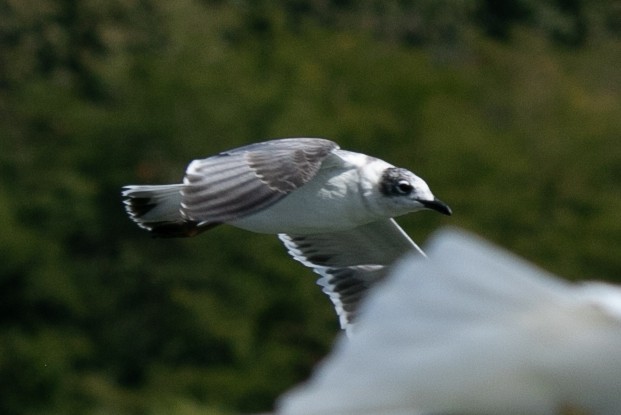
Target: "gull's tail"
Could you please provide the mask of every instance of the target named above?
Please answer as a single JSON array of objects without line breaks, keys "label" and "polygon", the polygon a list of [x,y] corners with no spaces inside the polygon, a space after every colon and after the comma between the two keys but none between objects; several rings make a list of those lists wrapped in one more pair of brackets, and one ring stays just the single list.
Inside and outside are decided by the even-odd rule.
[{"label": "gull's tail", "polygon": [[140,227],[147,230],[157,237],[185,237],[194,236],[216,224],[207,225],[185,218],[181,210],[183,184],[170,184],[168,185],[133,185],[123,187],[122,193],[125,209],[131,219]]}]

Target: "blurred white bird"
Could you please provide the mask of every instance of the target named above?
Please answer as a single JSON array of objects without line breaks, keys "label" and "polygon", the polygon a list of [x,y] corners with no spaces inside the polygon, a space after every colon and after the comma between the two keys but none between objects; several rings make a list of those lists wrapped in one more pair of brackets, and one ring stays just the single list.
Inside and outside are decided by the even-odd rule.
[{"label": "blurred white bird", "polygon": [[337,415],[472,414],[483,415],[566,414],[621,415],[621,289],[604,283],[573,284],[554,277],[516,257],[476,238],[457,231],[443,231],[433,239],[428,250],[429,261],[410,257],[401,262],[387,279],[375,289],[361,308],[359,318],[350,339],[341,338],[330,355],[318,368],[308,383],[286,394],[280,399],[278,415]]},{"label": "blurred white bird", "polygon": [[373,284],[384,277],[394,261],[405,253],[424,254],[396,223],[393,217],[428,208],[450,216],[450,208],[434,196],[425,182],[410,171],[363,154],[342,150],[332,141],[316,138],[293,138],[262,142],[223,152],[215,156],[190,162],[182,184],[147,186],[125,186],[122,192],[127,213],[138,225],[158,236],[192,236],[223,223],[256,232],[278,234],[293,258],[311,268],[322,277],[318,281],[334,304],[343,328],[348,328],[355,315],[359,301]]}]

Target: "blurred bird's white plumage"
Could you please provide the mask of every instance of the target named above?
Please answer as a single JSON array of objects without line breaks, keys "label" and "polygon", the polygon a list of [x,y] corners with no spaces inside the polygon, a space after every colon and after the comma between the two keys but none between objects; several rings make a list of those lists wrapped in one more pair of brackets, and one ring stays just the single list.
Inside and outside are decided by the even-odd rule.
[{"label": "blurred bird's white plumage", "polygon": [[373,292],[362,306],[352,339],[341,338],[331,355],[322,363],[308,383],[281,397],[278,413],[282,415],[318,415],[477,414],[481,415],[528,414],[568,414],[615,415],[621,412],[621,289],[602,283],[573,284],[557,278],[508,253],[461,232],[445,231],[435,237],[427,249],[429,261],[409,257]]},{"label": "blurred bird's white plumage", "polygon": [[434,197],[426,182],[408,170],[396,167],[378,158],[340,149],[333,141],[316,138],[293,138],[267,141],[229,150],[207,158],[192,161],[187,168],[182,183],[156,186],[137,185],[124,187],[122,192],[127,213],[141,227],[158,236],[193,236],[220,224],[227,224],[255,232],[277,234],[293,257],[320,275],[319,283],[335,305],[343,328],[349,327],[356,313],[358,304],[372,285],[383,278],[397,257],[407,253],[425,255],[392,218],[428,208],[450,216],[450,207]]}]

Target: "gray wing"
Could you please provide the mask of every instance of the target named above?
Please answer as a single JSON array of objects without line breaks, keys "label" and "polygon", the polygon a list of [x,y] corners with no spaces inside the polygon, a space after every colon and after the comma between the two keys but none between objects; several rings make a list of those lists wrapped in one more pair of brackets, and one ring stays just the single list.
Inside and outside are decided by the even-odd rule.
[{"label": "gray wing", "polygon": [[423,252],[398,225],[392,218],[375,222],[342,232],[302,235],[278,234],[291,256],[321,276],[317,282],[334,304],[342,328],[349,329],[355,317],[360,303],[372,286],[386,276],[395,260],[407,253],[412,253],[425,256]]},{"label": "gray wing", "polygon": [[294,138],[275,140],[254,144],[228,151],[206,159],[192,161],[187,168],[182,191],[181,212],[186,219],[198,222],[217,223],[237,219],[261,210],[277,202],[312,179],[319,170],[323,160],[339,146],[332,141],[315,138]]}]

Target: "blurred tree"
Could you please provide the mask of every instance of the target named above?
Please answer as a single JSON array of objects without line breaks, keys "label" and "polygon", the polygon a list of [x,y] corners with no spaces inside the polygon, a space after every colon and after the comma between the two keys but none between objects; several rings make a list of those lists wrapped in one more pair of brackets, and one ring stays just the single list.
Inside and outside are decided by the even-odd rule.
[{"label": "blurred tree", "polygon": [[[338,329],[331,305],[313,283],[313,274],[288,258],[274,237],[220,227],[195,240],[151,240],[125,217],[118,192],[123,184],[177,182],[188,160],[257,140],[286,136],[326,136],[343,145],[417,170],[457,212],[450,222],[470,228],[567,277],[619,278],[619,259],[614,249],[621,241],[618,217],[621,156],[618,140],[621,89],[618,8],[616,2],[552,1],[477,2],[300,0],[275,2],[127,0],[110,2],[66,0],[0,2],[0,258],[0,378],[5,381],[0,393],[0,412],[8,414],[146,414],[191,414],[201,411],[256,411],[268,409],[276,395],[304,377],[325,352]],[[399,219],[418,241],[446,219],[422,213]]]}]

